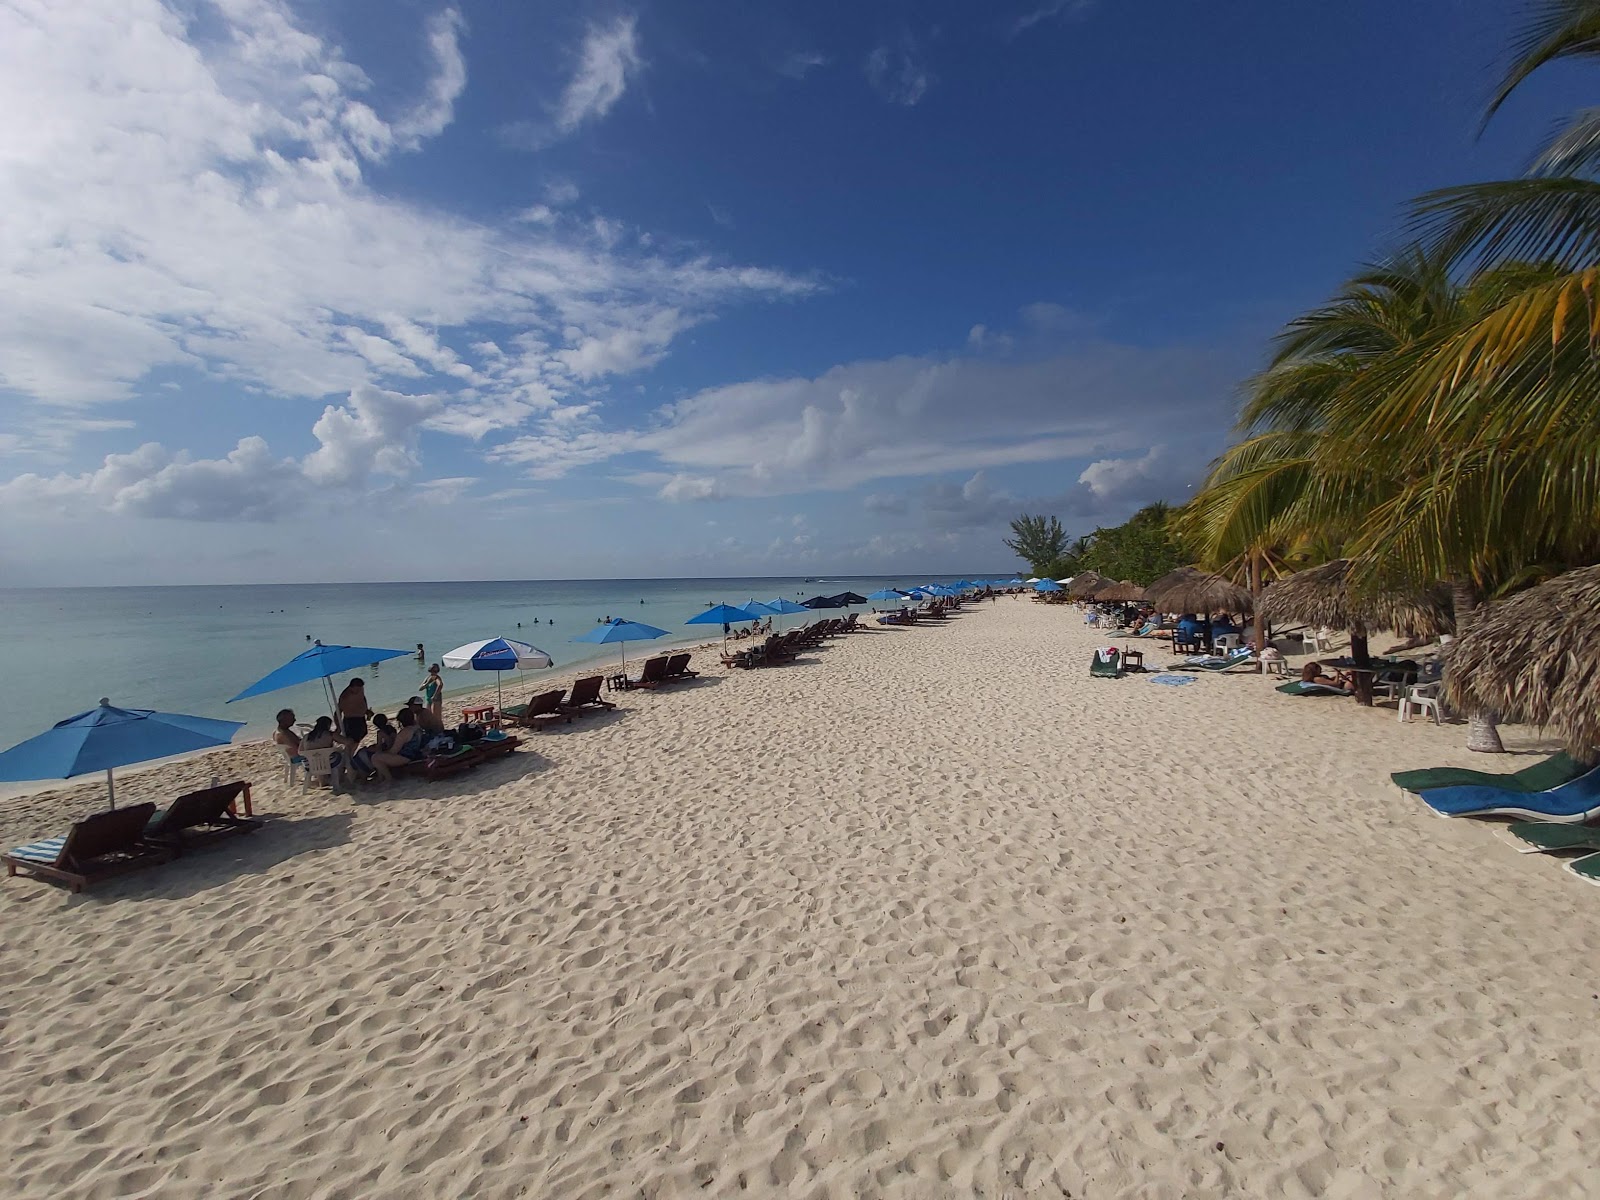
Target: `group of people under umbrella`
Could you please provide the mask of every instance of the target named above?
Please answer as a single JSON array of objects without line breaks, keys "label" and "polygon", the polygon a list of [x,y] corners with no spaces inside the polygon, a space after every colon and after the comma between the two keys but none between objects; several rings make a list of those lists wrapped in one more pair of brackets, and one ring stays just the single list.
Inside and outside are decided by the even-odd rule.
[{"label": "group of people under umbrella", "polygon": [[[246,722],[118,707],[104,697],[95,708],[62,720],[48,730],[0,753],[0,782],[17,782],[105,773],[108,805],[115,807],[114,769],[228,745]],[[337,712],[337,698],[331,680],[337,676],[414,652],[383,648],[325,644],[318,642],[229,699],[228,703],[308,683],[321,682],[331,712]],[[496,637],[470,642],[441,656],[444,668],[495,672],[499,707],[501,680],[505,671],[547,669],[555,664],[549,653],[516,638]],[[815,597],[799,603],[781,597],[768,601],[749,600],[742,606],[716,605],[686,622],[694,625],[760,622],[820,608],[837,608],[866,602],[866,598],[848,591],[832,597]],[[608,621],[570,641],[593,644],[618,644],[626,668],[626,643],[669,637],[669,631],[648,624],[617,619]]]}]

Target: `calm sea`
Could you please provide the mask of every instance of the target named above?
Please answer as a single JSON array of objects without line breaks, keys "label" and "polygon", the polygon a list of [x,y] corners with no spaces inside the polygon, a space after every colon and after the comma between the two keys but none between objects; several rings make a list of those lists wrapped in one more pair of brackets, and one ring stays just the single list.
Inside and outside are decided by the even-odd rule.
[{"label": "calm sea", "polygon": [[[461,644],[496,636],[516,638],[541,648],[556,661],[552,671],[504,674],[505,688],[519,692],[539,678],[590,660],[615,664],[619,647],[569,642],[610,615],[667,629],[672,637],[627,646],[630,662],[663,645],[720,636],[720,627],[684,625],[708,604],[806,597],[852,590],[865,596],[883,586],[952,581],[954,575],[908,578],[856,577],[809,581],[791,578],[481,582],[398,584],[275,585],[0,590],[0,646],[9,702],[0,706],[0,749],[109,698],[116,704],[247,721],[242,737],[265,735],[278,708],[293,707],[301,714],[327,711],[319,686],[305,685],[227,705],[226,699],[310,646],[310,640],[412,651],[421,642],[426,659],[396,658],[362,671],[374,707],[391,707],[418,691],[427,665]],[[446,670],[447,695],[492,686],[494,674]],[[781,627],[806,619],[794,616],[778,620]]]}]

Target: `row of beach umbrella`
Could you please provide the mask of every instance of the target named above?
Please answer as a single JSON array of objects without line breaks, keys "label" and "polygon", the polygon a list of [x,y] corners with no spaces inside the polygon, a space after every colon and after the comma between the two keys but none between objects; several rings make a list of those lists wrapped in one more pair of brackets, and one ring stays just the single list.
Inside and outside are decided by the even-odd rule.
[{"label": "row of beach umbrella", "polygon": [[[67,719],[0,754],[0,781],[10,782],[71,777],[102,771],[106,774],[108,801],[115,807],[114,768],[226,745],[246,723],[114,706],[104,697],[96,708]],[[228,703],[311,682],[321,682],[331,711],[337,706],[332,677],[405,655],[410,651],[317,643],[238,693]],[[464,644],[441,657],[443,665],[452,669],[496,672],[498,695],[500,678],[506,670],[543,669],[554,665],[551,655],[525,642],[501,636]],[[869,598],[848,592],[831,597],[814,597],[800,604],[781,597],[766,602],[752,599],[740,606],[718,604],[688,620],[687,624],[734,624],[866,602]],[[619,644],[625,669],[626,643],[667,637],[669,631],[639,622],[615,620],[570,640],[577,643]],[[901,599],[958,594],[961,590],[989,586],[1019,586],[1020,581],[985,584],[962,581],[954,585],[930,585],[905,592],[887,589],[870,597]]]}]

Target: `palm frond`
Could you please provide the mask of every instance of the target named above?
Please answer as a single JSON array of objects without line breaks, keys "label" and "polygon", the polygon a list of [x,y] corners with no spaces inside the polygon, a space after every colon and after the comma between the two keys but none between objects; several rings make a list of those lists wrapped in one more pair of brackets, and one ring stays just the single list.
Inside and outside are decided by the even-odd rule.
[{"label": "palm frond", "polygon": [[1491,99],[1484,118],[1485,124],[1496,113],[1513,91],[1543,66],[1563,58],[1600,55],[1600,0],[1544,0],[1535,6],[1535,14],[1513,43],[1514,59]]},{"label": "palm frond", "polygon": [[1570,269],[1600,260],[1600,182],[1564,176],[1531,178],[1457,186],[1427,193],[1413,203],[1412,228],[1426,249],[1453,265],[1472,261],[1489,264],[1516,260],[1550,262]]},{"label": "palm frond", "polygon": [[1582,176],[1592,174],[1600,164],[1600,108],[1585,108],[1574,114],[1546,144],[1533,164],[1531,174],[1549,176]]}]

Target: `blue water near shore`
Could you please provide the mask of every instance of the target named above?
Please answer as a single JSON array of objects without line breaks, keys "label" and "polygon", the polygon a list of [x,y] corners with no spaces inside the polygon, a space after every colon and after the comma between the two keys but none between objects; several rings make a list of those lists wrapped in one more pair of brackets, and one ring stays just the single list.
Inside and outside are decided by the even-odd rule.
[{"label": "blue water near shore", "polygon": [[[672,637],[626,647],[630,663],[667,644],[719,638],[720,627],[684,625],[708,604],[805,597],[851,590],[864,595],[885,586],[951,581],[952,575],[911,578],[853,577],[806,582],[795,578],[760,578],[33,589],[0,589],[0,662],[4,663],[7,703],[0,705],[0,749],[109,698],[116,704],[248,721],[240,738],[265,735],[278,708],[293,707],[301,715],[327,711],[320,687],[306,685],[227,705],[226,699],[307,648],[310,640],[413,651],[422,642],[427,659],[396,658],[362,671],[373,707],[391,708],[419,690],[428,663],[461,644],[496,636],[518,638],[544,650],[556,661],[552,670],[503,675],[505,689],[523,696],[540,679],[583,665],[615,666],[619,648],[569,642],[610,615],[667,629]],[[446,670],[447,696],[494,686],[494,674]],[[781,628],[808,619],[795,616],[778,620]]]}]

